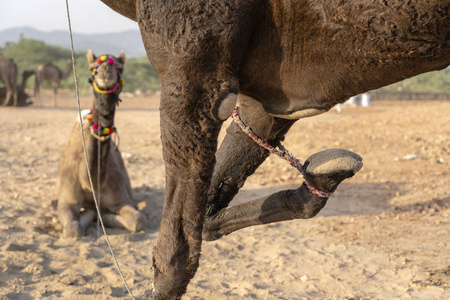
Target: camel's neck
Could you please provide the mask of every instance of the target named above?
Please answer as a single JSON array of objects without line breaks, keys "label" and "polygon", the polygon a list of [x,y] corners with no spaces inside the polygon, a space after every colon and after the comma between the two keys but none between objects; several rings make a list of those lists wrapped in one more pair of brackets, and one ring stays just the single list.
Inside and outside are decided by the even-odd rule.
[{"label": "camel's neck", "polygon": [[70,63],[71,64],[67,64],[67,67],[64,73],[62,73],[62,75],[61,79],[64,79],[68,77],[71,73],[72,68],[72,64]]},{"label": "camel's neck", "polygon": [[[115,107],[117,100],[117,95],[113,94],[106,95],[97,95],[97,98],[94,102],[92,112],[92,123],[89,127],[96,133],[90,135],[90,141],[88,149],[90,160],[90,169],[94,177],[97,178],[99,164],[100,166],[100,174],[101,178],[105,175],[107,171],[105,167],[110,156],[110,154],[112,145],[111,136],[112,138],[111,129],[114,125]],[[105,127],[108,130],[105,132]]]},{"label": "camel's neck", "polygon": [[98,175],[100,178],[104,178],[107,173],[107,162],[110,157],[110,153],[112,145],[111,137],[104,141],[100,141],[91,135],[90,142],[88,147],[89,163],[89,169],[91,173],[93,180],[94,184],[96,187]]}]

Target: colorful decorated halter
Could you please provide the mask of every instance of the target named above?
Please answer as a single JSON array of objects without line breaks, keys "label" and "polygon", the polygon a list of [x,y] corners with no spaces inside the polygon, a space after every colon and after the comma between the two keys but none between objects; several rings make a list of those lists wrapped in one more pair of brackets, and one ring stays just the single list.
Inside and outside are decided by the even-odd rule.
[{"label": "colorful decorated halter", "polygon": [[[88,120],[91,131],[91,135],[92,135],[97,138],[100,138],[102,141],[110,137],[113,133],[118,131],[114,125],[110,127],[101,127],[100,125],[100,131],[98,124],[93,122],[93,111],[92,108],[86,118]],[[100,136],[99,137],[97,133],[95,132],[100,132]]]},{"label": "colorful decorated halter", "polygon": [[[113,58],[112,58],[107,55],[102,55],[97,61],[97,66],[93,69],[92,74],[92,75],[88,80],[89,83],[92,84],[96,92],[102,94],[109,94],[114,92],[117,88],[119,83],[123,85],[125,81],[121,78],[121,72],[115,64],[115,62]],[[95,81],[95,76],[98,72],[98,67],[105,61],[107,62],[115,68],[119,76],[119,79],[111,90],[101,90],[98,86]]]}]

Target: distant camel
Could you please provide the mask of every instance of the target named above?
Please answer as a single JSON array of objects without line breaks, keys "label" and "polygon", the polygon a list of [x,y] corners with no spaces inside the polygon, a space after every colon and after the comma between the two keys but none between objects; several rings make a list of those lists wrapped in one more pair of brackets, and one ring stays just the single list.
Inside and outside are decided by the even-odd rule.
[{"label": "distant camel", "polygon": [[69,76],[71,72],[72,66],[72,61],[67,59],[67,65],[66,69],[64,73],[56,66],[49,62],[39,66],[36,70],[35,82],[34,93],[34,97],[40,98],[40,85],[45,81],[49,81],[53,89],[54,95],[54,106],[57,106],[56,99],[57,94],[59,86],[61,81]]},{"label": "distant camel", "polygon": [[18,93],[16,79],[17,81],[17,67],[12,59],[5,58],[1,57],[0,60],[0,80],[4,82],[6,93],[5,101],[1,104],[6,107],[9,103],[12,96],[12,105],[17,106]]},{"label": "distant camel", "polygon": [[[35,71],[25,70],[22,74],[22,81],[19,87],[18,88],[18,97],[17,106],[25,106],[30,105],[34,102],[27,100],[31,97],[25,92],[26,83],[29,77],[35,74]],[[6,89],[4,88],[0,88],[0,99],[3,99],[6,95]]]},{"label": "distant camel", "polygon": [[[138,22],[146,51],[152,65],[162,78],[160,109],[161,140],[166,170],[163,214],[157,241],[153,249],[154,299],[180,299],[199,265],[202,241],[216,239],[244,227],[281,221],[313,217],[324,207],[330,195],[344,178],[351,176],[361,167],[360,157],[342,150],[332,150],[312,155],[302,166],[304,180],[298,189],[285,191],[235,206],[228,205],[247,179],[269,155],[269,151],[259,145],[278,147],[293,124],[299,119],[321,114],[352,96],[426,72],[443,69],[450,65],[450,0],[374,0],[319,1],[313,0],[101,0],[122,15]],[[239,101],[238,113],[219,149],[218,136],[224,120],[230,116]],[[348,135],[337,126],[329,129],[339,135]],[[255,135],[259,136],[258,143],[253,142]]]},{"label": "distant camel", "polygon": [[[89,168],[91,172],[95,190],[100,189],[103,220],[106,226],[126,228],[131,231],[139,231],[145,228],[146,222],[146,217],[134,207],[130,181],[119,151],[111,140],[111,135],[115,132],[114,121],[115,109],[119,101],[119,95],[122,89],[121,75],[125,61],[125,55],[123,50],[118,58],[111,55],[102,55],[98,60],[90,50],[87,56],[90,66],[90,70],[95,72],[91,77],[95,98],[92,111],[83,119],[84,131],[87,137],[86,143],[89,159]],[[93,196],[86,170],[86,165],[80,133],[80,123],[76,122],[59,162],[58,171],[57,193],[58,197],[58,214],[63,227],[63,235],[67,237],[82,236],[95,217],[95,209]],[[100,187],[97,186],[98,174],[98,164],[100,164]],[[98,156],[100,142],[100,158]]]}]

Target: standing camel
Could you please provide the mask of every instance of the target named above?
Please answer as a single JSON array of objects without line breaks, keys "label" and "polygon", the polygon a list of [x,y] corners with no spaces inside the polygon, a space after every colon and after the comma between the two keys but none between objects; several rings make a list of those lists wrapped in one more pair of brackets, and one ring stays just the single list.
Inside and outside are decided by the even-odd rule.
[{"label": "standing camel", "polygon": [[[116,105],[120,101],[119,97],[122,87],[121,75],[123,71],[125,60],[124,52],[117,58],[111,55],[102,55],[98,60],[89,49],[87,56],[92,74],[91,81],[94,88],[95,98],[92,111],[83,120],[85,136],[90,136],[85,140],[89,159],[89,169],[91,173],[95,191],[100,190],[103,220],[106,226],[126,228],[131,231],[139,231],[145,228],[146,222],[145,216],[135,209],[132,199],[131,184],[120,153],[111,140],[111,136],[116,130],[114,126],[114,118]],[[57,184],[58,210],[59,219],[63,225],[63,235],[67,237],[82,236],[95,217],[94,199],[86,170],[86,165],[82,141],[80,134],[80,123],[76,122],[69,140],[61,156],[58,167],[58,180]],[[100,176],[100,186],[96,185]],[[100,174],[98,174],[98,165],[100,165]],[[101,152],[98,157],[99,147]]]},{"label": "standing camel", "polygon": [[53,90],[54,97],[54,106],[57,107],[56,98],[59,86],[61,81],[69,76],[71,72],[72,66],[72,61],[69,59],[67,62],[66,70],[63,72],[56,66],[50,62],[40,65],[36,70],[35,82],[34,91],[34,97],[38,97],[40,101],[40,87],[44,81],[48,81],[51,85]]},{"label": "standing camel", "polygon": [[[160,112],[161,136],[166,172],[166,181],[162,221],[156,245],[153,250],[154,290],[153,299],[180,299],[198,267],[202,240],[213,240],[244,227],[271,222],[314,217],[326,203],[330,195],[344,178],[351,176],[361,167],[361,159],[355,154],[342,150],[327,150],[311,156],[302,167],[305,182],[296,190],[284,191],[237,206],[227,207],[245,181],[270,154],[240,128],[251,128],[261,144],[277,147],[296,120],[321,114],[352,96],[426,72],[446,68],[450,63],[450,4],[448,0],[375,1],[359,0],[336,1],[296,0],[189,0],[183,1],[163,0],[101,0],[120,14],[138,22],[149,60],[162,78]],[[240,105],[236,122],[231,124],[221,147],[217,150],[218,133],[224,120],[231,114],[238,100]]]},{"label": "standing camel", "polygon": [[5,99],[2,105],[7,106],[12,98],[12,105],[17,106],[18,93],[16,79],[17,81],[17,67],[12,59],[4,58],[3,59],[3,55],[0,59],[0,80],[4,82],[6,93]]}]

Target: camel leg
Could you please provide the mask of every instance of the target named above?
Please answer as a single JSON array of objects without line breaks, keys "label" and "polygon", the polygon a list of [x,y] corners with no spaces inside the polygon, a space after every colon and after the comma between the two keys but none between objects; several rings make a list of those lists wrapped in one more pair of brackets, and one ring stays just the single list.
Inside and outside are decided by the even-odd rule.
[{"label": "camel leg", "polygon": [[16,107],[17,107],[18,100],[18,96],[19,95],[15,94],[13,96],[13,106]]},{"label": "camel leg", "polygon": [[[237,193],[247,177],[253,173],[270,153],[244,134],[244,132],[233,122],[228,129],[227,134],[217,154],[217,161],[208,195],[208,202],[206,218],[204,225],[203,240],[215,240],[224,235],[245,227],[279,221],[313,217],[325,206],[327,199],[311,194],[304,184],[296,190],[283,191],[248,203],[227,208],[229,203]],[[343,179],[353,176],[362,165],[360,157],[352,152],[344,150],[335,150],[321,153],[319,161],[318,156],[312,156],[314,163],[327,161],[325,158],[334,159],[333,166],[329,168],[324,176],[310,173],[311,167],[306,169],[305,178],[314,186],[325,192],[332,192]],[[256,134],[267,141],[272,145],[277,145],[282,139],[294,121],[275,118],[265,113],[261,105],[249,97],[242,96],[240,114],[244,122],[254,130]],[[310,164],[310,160],[305,161],[305,167]]]},{"label": "camel leg", "polygon": [[124,224],[125,223],[125,219],[122,216],[111,213],[105,213],[107,214],[103,214],[102,217],[103,222],[106,227],[115,228],[119,228],[124,229],[126,228]]},{"label": "camel leg", "polygon": [[[218,135],[224,119],[231,114],[239,88],[238,75],[246,54],[245,49],[250,42],[257,16],[262,8],[261,1],[237,1],[215,2],[220,9],[213,5],[200,6],[192,2],[168,1],[159,1],[157,5],[167,13],[163,16],[151,13],[149,7],[141,3],[138,23],[141,28],[153,28],[155,23],[162,24],[178,22],[180,8],[200,17],[187,20],[190,31],[189,35],[170,30],[156,31],[144,42],[150,59],[155,62],[155,67],[163,78],[160,108],[161,139],[164,156],[166,176],[162,219],[157,241],[153,251],[154,288],[152,296],[154,300],[171,299],[181,299],[189,282],[198,268],[202,241],[202,232],[206,209],[208,189],[210,185],[214,167]],[[204,30],[211,21],[217,25],[205,34]]]},{"label": "camel leg", "polygon": [[[169,299],[180,299],[185,290],[188,283],[198,268],[201,248],[203,223],[206,210],[206,200],[215,161],[215,153],[217,145],[217,138],[223,121],[217,117],[211,115],[211,105],[217,105],[217,112],[222,111],[221,106],[217,103],[232,102],[237,92],[237,83],[233,82],[215,81],[215,77],[211,76],[209,84],[214,85],[209,91],[214,94],[198,93],[198,89],[192,88],[190,82],[181,88],[183,93],[179,92],[175,84],[166,82],[162,92],[161,101],[161,137],[166,169],[166,185],[164,195],[164,204],[160,229],[156,245],[153,250],[154,288],[152,298],[156,300]],[[230,114],[235,103],[235,99],[228,114]]]},{"label": "camel leg", "polygon": [[88,227],[90,226],[95,218],[96,214],[93,210],[88,209],[80,213],[80,208],[79,206],[63,204],[64,205],[58,205],[58,212],[59,218],[63,226],[63,237],[77,237],[84,236]]},{"label": "camel leg", "polygon": [[105,226],[112,228],[116,228],[127,229],[133,232],[137,232],[143,230],[146,225],[146,217],[140,212],[129,206],[130,209],[121,209],[122,215],[118,215],[113,213],[107,213],[102,216]]},{"label": "camel leg", "polygon": [[63,226],[63,236],[68,237],[75,237],[84,236],[86,230],[95,218],[95,213],[92,209],[87,209],[81,212],[82,204],[84,199],[81,190],[77,189],[70,184],[74,179],[67,175],[62,182],[58,182],[58,204],[57,209],[58,213],[58,217]]},{"label": "camel leg", "polygon": [[[220,210],[226,207],[243,185],[248,176],[252,175],[265,159],[270,155],[269,151],[265,149],[256,143],[250,138],[233,122],[232,122],[222,143],[216,154],[216,164],[208,193],[207,213],[207,217],[214,215]],[[283,140],[286,133],[290,128],[294,124],[295,120],[288,120],[276,118],[271,116],[265,112],[261,104],[255,100],[247,96],[239,95],[240,104],[239,113],[244,123],[251,127],[254,132],[273,146],[277,145]]]},{"label": "camel leg", "polygon": [[78,228],[78,232],[79,231],[81,235],[84,235],[87,229],[92,223],[94,220],[96,216],[96,212],[90,209],[86,209],[86,210],[80,213]]},{"label": "camel leg", "polygon": [[42,82],[40,81],[38,73],[36,73],[35,78],[34,95],[35,98],[38,98],[40,106],[42,107],[43,105],[40,94],[40,86]]},{"label": "camel leg", "polygon": [[53,96],[54,107],[58,106],[57,105],[56,99],[57,95],[58,87],[53,87],[54,97]]},{"label": "camel leg", "polygon": [[6,93],[5,100],[2,104],[2,106],[7,106],[9,104],[11,96],[12,95],[10,87],[5,85]]},{"label": "camel leg", "polygon": [[[111,224],[114,225],[111,227],[123,227],[133,232],[137,232],[143,230],[146,225],[146,216],[140,212],[130,205],[124,205],[117,211],[118,215],[113,215],[116,216]],[[112,217],[107,217],[110,219]]]},{"label": "camel leg", "polygon": [[[326,204],[328,197],[322,197],[312,193],[308,188],[304,182],[300,187],[294,190],[286,190],[275,193],[269,196],[248,202],[240,205],[224,208],[214,215],[209,217],[205,222],[203,236],[204,240],[214,240],[240,229],[251,226],[295,219],[306,219],[314,217]],[[350,151],[341,149],[330,149],[314,154],[305,161],[305,169],[304,178],[312,185],[325,192],[329,193],[333,192],[344,179],[351,177],[362,167],[362,160],[360,156]]]},{"label": "camel leg", "polygon": [[11,104],[15,107],[17,107],[18,103],[18,93],[17,88],[14,92],[13,90],[13,104]]},{"label": "camel leg", "polygon": [[84,232],[80,226],[79,221],[80,211],[81,207],[77,205],[70,204],[58,201],[58,215],[59,219],[63,226],[63,237],[74,237],[83,236]]}]

